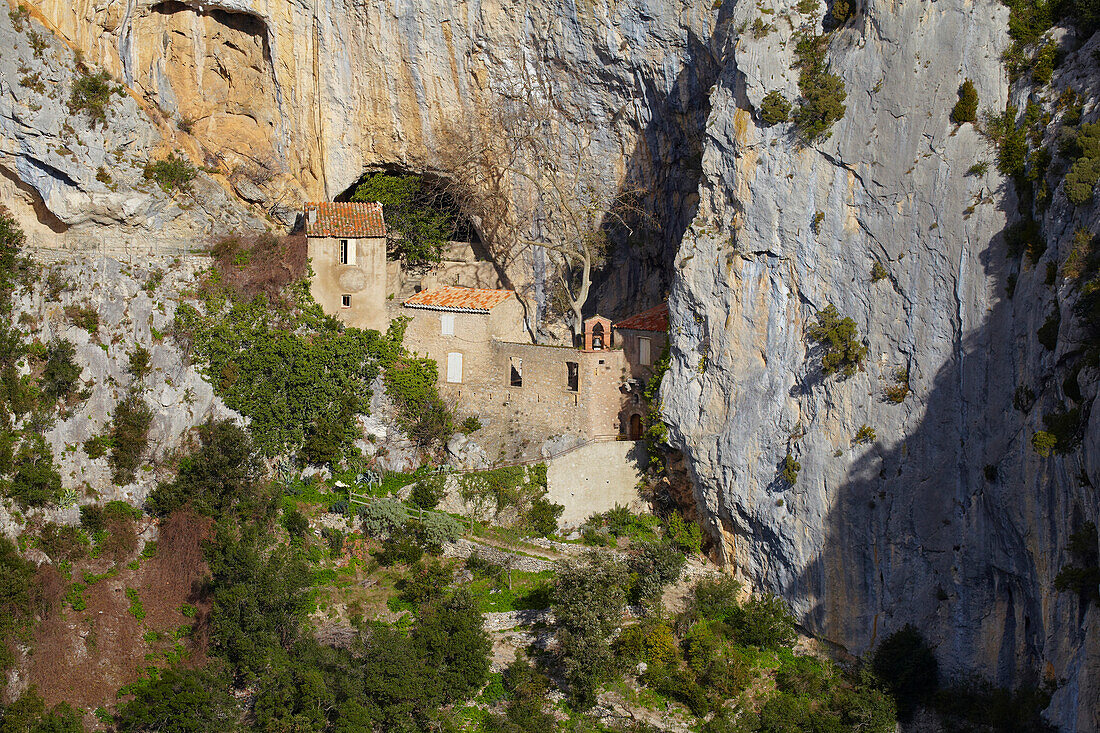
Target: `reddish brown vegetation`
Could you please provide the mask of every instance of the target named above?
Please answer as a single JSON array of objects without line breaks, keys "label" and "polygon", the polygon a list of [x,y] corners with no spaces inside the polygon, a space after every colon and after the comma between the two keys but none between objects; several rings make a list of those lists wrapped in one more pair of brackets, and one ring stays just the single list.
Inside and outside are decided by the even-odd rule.
[{"label": "reddish brown vegetation", "polygon": [[279,300],[282,290],[290,283],[301,279],[306,275],[307,253],[307,243],[304,231],[281,238],[269,233],[259,235],[250,240],[233,237],[222,239],[211,248],[211,254],[217,263],[224,284],[239,293],[250,298],[263,293],[271,301]]},{"label": "reddish brown vegetation", "polygon": [[[32,656],[23,664],[29,683],[35,685],[49,706],[62,701],[90,710],[113,700],[119,688],[141,678],[149,665],[166,666],[164,655],[176,642],[167,634],[187,624],[201,624],[205,609],[195,600],[194,589],[208,572],[202,554],[202,543],[211,536],[211,522],[190,512],[176,512],[161,524],[156,554],[132,570],[124,564],[134,556],[121,559],[118,575],[95,582],[83,592],[87,607],[79,612],[59,601],[69,584],[49,565],[38,570],[38,594],[48,602],[35,629]],[[184,664],[198,667],[205,663],[205,635],[200,628],[194,636],[181,640],[190,653]],[[73,581],[81,581],[82,571],[105,573],[113,566],[109,558],[85,561],[73,569]],[[131,614],[126,588],[136,589],[146,615],[140,620]],[[181,612],[182,605],[191,603],[199,606],[199,613],[192,619]],[[162,638],[151,641],[144,637],[148,631],[162,632]]]}]

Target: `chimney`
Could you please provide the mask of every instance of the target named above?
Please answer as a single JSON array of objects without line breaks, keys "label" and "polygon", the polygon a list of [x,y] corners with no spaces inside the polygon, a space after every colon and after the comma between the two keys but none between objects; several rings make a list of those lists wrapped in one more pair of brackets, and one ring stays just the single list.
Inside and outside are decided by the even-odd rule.
[{"label": "chimney", "polygon": [[314,206],[307,209],[307,220],[308,224],[312,225],[316,223],[317,219],[317,210]]}]

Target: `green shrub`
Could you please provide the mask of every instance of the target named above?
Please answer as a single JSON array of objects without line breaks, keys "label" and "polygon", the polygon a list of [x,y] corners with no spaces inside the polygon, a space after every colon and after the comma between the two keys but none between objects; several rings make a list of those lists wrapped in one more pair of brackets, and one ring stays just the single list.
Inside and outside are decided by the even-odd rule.
[{"label": "green shrub", "polygon": [[150,733],[154,731],[185,733],[204,731],[223,733],[236,729],[236,722],[240,713],[229,693],[231,686],[230,681],[211,669],[168,669],[151,679],[148,684],[135,687],[133,699],[120,706],[115,724],[119,733]]},{"label": "green shrub", "polygon": [[452,410],[439,394],[437,387],[438,371],[434,360],[405,357],[397,360],[386,368],[383,377],[387,393],[396,404],[398,423],[408,436],[422,446],[446,443],[454,432],[454,418]]},{"label": "green shrub", "polygon": [[125,594],[130,603],[128,611],[134,618],[140,621],[144,619],[146,614],[143,604],[136,589],[127,587],[125,591]]},{"label": "green shrub", "polygon": [[25,436],[18,450],[11,459],[13,468],[13,474],[6,494],[24,506],[37,507],[56,502],[61,492],[61,476],[54,462],[52,451],[41,435]]},{"label": "green shrub", "polygon": [[95,308],[88,306],[82,306],[73,305],[65,307],[65,314],[76,326],[85,330],[94,335],[97,332],[99,324],[99,316],[98,312]]},{"label": "green shrub", "polygon": [[427,549],[434,554],[438,554],[444,545],[452,543],[463,534],[462,526],[457,519],[445,514],[432,512],[426,514],[421,521],[420,534],[422,542]]},{"label": "green shrub", "polygon": [[1082,280],[1095,271],[1097,266],[1097,255],[1100,248],[1100,237],[1095,236],[1087,229],[1080,227],[1075,230],[1071,251],[1062,266],[1061,272],[1063,277],[1075,281]]},{"label": "green shrub", "polygon": [[1056,349],[1060,324],[1060,312],[1056,309],[1052,314],[1036,332],[1039,343],[1047,349],[1052,351]]},{"label": "green shrub", "polygon": [[1043,423],[1049,433],[1055,436],[1056,442],[1056,450],[1060,453],[1067,453],[1073,450],[1080,442],[1083,429],[1083,424],[1080,407],[1052,413],[1043,416]]},{"label": "green shrub", "polygon": [[150,362],[152,354],[139,343],[129,355],[128,372],[135,380],[140,381],[151,372],[151,368]]},{"label": "green shrub", "polygon": [[147,162],[144,169],[144,177],[157,183],[160,188],[167,193],[175,191],[190,192],[193,180],[197,177],[197,172],[193,165],[185,158],[173,151],[166,159]]},{"label": "green shrub", "polygon": [[297,508],[284,512],[282,519],[282,523],[292,540],[301,540],[309,530],[309,521]]},{"label": "green shrub", "polygon": [[75,80],[68,103],[70,114],[84,112],[94,128],[97,124],[107,125],[107,114],[110,106],[112,95],[117,94],[121,96],[123,92],[121,88],[113,83],[108,73],[104,70],[94,73],[80,62],[78,66],[78,75]]},{"label": "green shrub", "polygon": [[1044,238],[1042,237],[1038,222],[1029,217],[1009,225],[1004,231],[1004,238],[1009,255],[1018,256],[1026,253],[1031,263],[1036,263],[1045,251],[1047,246]]},{"label": "green shrub", "polygon": [[463,420],[462,427],[462,432],[467,435],[471,434],[479,430],[483,427],[478,417],[474,415],[470,415]]},{"label": "green shrub", "polygon": [[904,627],[886,638],[875,651],[871,661],[874,673],[884,683],[895,699],[900,717],[906,721],[918,706],[928,701],[938,688],[938,665],[935,655],[918,630],[909,624]]},{"label": "green shrub", "polygon": [[871,282],[875,283],[887,278],[890,275],[884,265],[876,259],[871,268]]},{"label": "green shrub", "polygon": [[1072,165],[1065,178],[1065,190],[1067,198],[1074,204],[1080,206],[1086,204],[1092,200],[1094,190],[1100,177],[1100,156],[1088,158],[1084,157],[1077,159]]},{"label": "green shrub", "polygon": [[44,396],[51,401],[67,398],[72,392],[83,370],[74,362],[75,346],[71,342],[61,339],[54,339],[47,348],[47,357],[40,380],[40,388]]},{"label": "green shrub", "polygon": [[801,464],[795,460],[792,454],[789,451],[781,462],[780,476],[788,485],[793,486],[796,484],[799,473],[801,469]]},{"label": "green shrub", "polygon": [[908,369],[903,367],[899,367],[893,371],[893,383],[886,386],[883,390],[883,396],[886,401],[895,404],[901,404],[911,392]]},{"label": "green shrub", "polygon": [[113,480],[121,486],[134,482],[136,470],[141,463],[148,444],[148,432],[152,419],[152,412],[140,395],[132,393],[116,404],[111,424],[110,439],[111,451],[109,459]]},{"label": "green shrub", "polygon": [[1052,434],[1045,431],[1036,431],[1033,435],[1031,441],[1032,446],[1036,453],[1043,457],[1049,457],[1057,444],[1057,438]]},{"label": "green shrub", "polygon": [[975,163],[969,167],[965,174],[967,176],[971,176],[982,177],[986,175],[988,171],[988,162],[983,160]]},{"label": "green shrub", "polygon": [[625,565],[611,557],[591,552],[580,562],[568,561],[559,565],[553,596],[552,610],[557,621],[560,655],[564,676],[569,685],[570,696],[577,707],[586,709],[594,703],[596,690],[601,683],[611,678],[617,669],[616,659],[608,640],[621,622],[628,576]]},{"label": "green shrub", "polygon": [[423,477],[415,484],[410,495],[410,500],[415,506],[425,509],[434,509],[445,496],[446,490],[446,477],[440,473]]},{"label": "green shrub", "polygon": [[760,111],[762,121],[768,126],[787,122],[789,118],[792,106],[790,102],[777,90],[772,90],[765,95],[762,101]]},{"label": "green shrub", "polygon": [[795,622],[784,601],[778,597],[770,594],[753,596],[741,606],[740,612],[726,621],[732,626],[735,637],[739,643],[746,645],[774,649],[791,645],[796,637]]},{"label": "green shrub", "polygon": [[412,263],[438,262],[444,245],[456,231],[452,212],[446,208],[444,197],[427,180],[420,176],[380,172],[367,175],[358,185],[350,200],[357,202],[381,202],[388,230],[401,233],[401,238],[393,240],[394,254]]},{"label": "green shrub", "polygon": [[628,561],[633,581],[630,592],[631,602],[635,604],[656,601],[667,586],[679,580],[686,562],[683,552],[669,542],[660,543],[648,542],[640,543]]},{"label": "green shrub", "polygon": [[972,123],[977,120],[977,111],[979,100],[974,83],[966,78],[958,90],[958,100],[951,113],[951,120],[957,124]]},{"label": "green shrub", "polygon": [[827,376],[839,371],[845,377],[850,377],[860,368],[868,352],[868,347],[860,342],[858,331],[855,321],[849,317],[841,317],[835,306],[831,304],[816,313],[817,324],[811,324],[807,330],[809,337],[823,346],[822,364],[823,373]]},{"label": "green shrub", "polygon": [[403,526],[409,519],[408,509],[397,499],[379,499],[370,502],[359,509],[363,532],[369,536],[377,538],[382,538],[390,536]]},{"label": "green shrub", "polygon": [[696,555],[701,552],[702,540],[702,531],[698,524],[693,521],[684,519],[678,512],[673,512],[668,516],[666,531],[666,539],[675,549],[690,555]]},{"label": "green shrub", "polygon": [[51,709],[47,710],[44,700],[36,693],[36,689],[33,685],[4,709],[0,731],[6,733],[84,733],[85,729],[80,712],[64,702],[57,704]]},{"label": "green shrub", "polygon": [[79,528],[69,525],[60,525],[54,522],[47,522],[40,531],[37,545],[50,559],[55,565],[64,562],[71,563],[82,559],[87,556],[89,541],[87,537]]},{"label": "green shrub", "polygon": [[198,430],[200,444],[198,448],[181,459],[176,477],[172,481],[159,483],[151,493],[147,501],[150,512],[162,518],[185,506],[189,506],[200,515],[219,518],[233,511],[243,515],[256,514],[268,497],[268,488],[261,480],[261,467],[260,458],[248,432],[230,420],[204,423]]},{"label": "green shrub", "polygon": [[876,438],[875,430],[871,427],[863,423],[858,429],[853,439],[853,442],[856,446],[873,442]]},{"label": "green shrub", "polygon": [[800,31],[796,36],[796,67],[800,69],[798,86],[801,96],[793,117],[796,126],[804,140],[811,142],[827,139],[831,134],[831,126],[843,117],[846,111],[845,103],[846,93],[844,84],[840,77],[828,72],[825,58],[828,45],[828,36],[817,35],[807,31]]},{"label": "green shrub", "polygon": [[526,513],[523,524],[529,531],[538,536],[549,537],[558,531],[558,522],[565,509],[563,505],[557,504],[544,497],[540,497],[531,501],[530,506]]}]

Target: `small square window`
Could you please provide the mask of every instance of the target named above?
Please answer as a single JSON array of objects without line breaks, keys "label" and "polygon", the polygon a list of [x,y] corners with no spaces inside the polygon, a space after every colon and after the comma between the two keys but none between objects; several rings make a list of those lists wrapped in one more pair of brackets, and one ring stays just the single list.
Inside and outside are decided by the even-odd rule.
[{"label": "small square window", "polygon": [[342,307],[346,308],[351,307],[351,296],[347,294],[341,295],[341,303]]}]

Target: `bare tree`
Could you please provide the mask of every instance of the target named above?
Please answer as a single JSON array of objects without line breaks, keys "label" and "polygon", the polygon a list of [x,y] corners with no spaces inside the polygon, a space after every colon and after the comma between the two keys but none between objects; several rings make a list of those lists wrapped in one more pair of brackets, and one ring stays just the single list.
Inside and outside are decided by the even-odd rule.
[{"label": "bare tree", "polygon": [[[438,150],[449,195],[461,212],[473,222],[498,269],[506,270],[529,247],[544,247],[553,266],[575,337],[582,330],[582,310],[590,295],[593,271],[603,265],[608,247],[607,229],[612,226],[630,231],[630,222],[649,218],[638,204],[640,194],[589,150],[596,124],[568,113],[556,98],[548,82],[521,73],[473,111],[453,121]],[[521,62],[512,67],[526,68]]]}]

